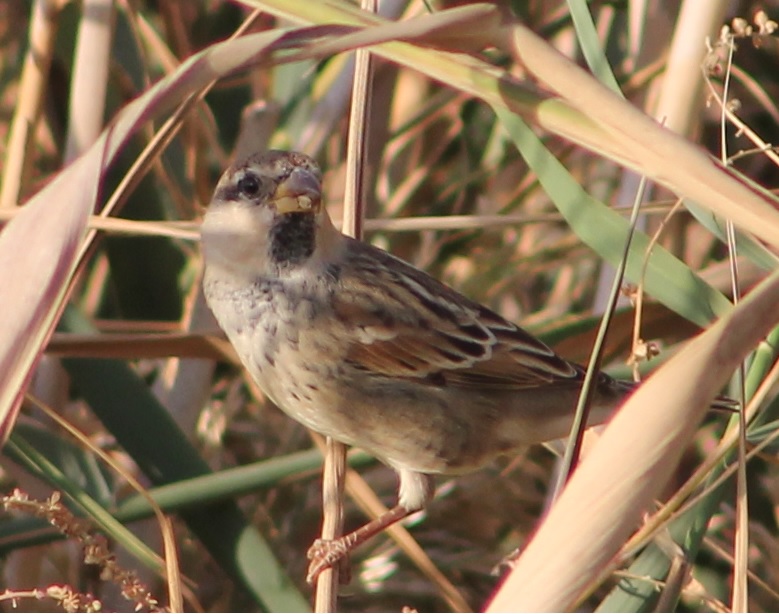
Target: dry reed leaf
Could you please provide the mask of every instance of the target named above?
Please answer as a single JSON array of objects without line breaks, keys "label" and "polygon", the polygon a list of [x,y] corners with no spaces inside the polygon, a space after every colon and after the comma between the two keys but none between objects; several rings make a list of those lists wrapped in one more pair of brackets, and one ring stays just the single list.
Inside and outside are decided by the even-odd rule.
[{"label": "dry reed leaf", "polygon": [[101,151],[97,148],[92,157],[73,165],[39,193],[0,235],[0,302],[4,307],[4,319],[0,331],[0,441],[6,441],[34,367],[62,309],[68,283],[74,270],[89,214],[96,203],[101,169]]},{"label": "dry reed leaf", "polygon": [[779,320],[779,276],[778,272],[764,282],[730,313],[688,344],[684,349],[645,382],[608,424],[599,443],[577,471],[489,607],[487,611],[567,611],[574,607],[584,591],[613,565],[613,559],[672,474],[714,396],[743,359]]},{"label": "dry reed leaf", "polygon": [[[375,54],[444,82],[464,93],[479,97],[498,110],[507,109],[529,119],[535,124],[654,180],[681,196],[692,200],[716,214],[731,219],[740,228],[779,248],[779,213],[772,195],[727,169],[700,147],[662,127],[656,121],[610,90],[526,27],[516,23],[498,23],[490,12],[475,5],[468,8],[481,18],[497,44],[507,47],[517,62],[559,97],[543,94],[474,57],[419,48],[428,41],[435,43],[439,35],[438,24],[433,18],[420,25],[414,20],[390,24],[351,7],[348,12],[336,4],[320,4],[310,10],[279,0],[244,2],[266,8],[274,14],[303,23],[343,23],[338,39],[298,53],[290,58],[301,59],[326,51],[333,53],[364,45],[377,45],[372,50]],[[408,33],[399,34],[399,26],[415,33],[416,46],[399,43],[379,44],[394,36],[400,36],[405,40],[412,38]],[[324,34],[336,36],[339,26],[322,26],[318,30]],[[381,24],[367,30],[354,30],[349,28],[366,24]],[[445,24],[442,11],[434,17]]]},{"label": "dry reed leaf", "polygon": [[720,216],[730,219],[741,229],[752,233],[775,247],[779,247],[779,212],[776,207],[776,200],[771,194],[726,168],[702,148],[661,126],[654,120],[603,85],[526,27],[516,25],[512,28],[509,46],[517,61],[582,115],[562,112],[552,100],[536,107],[535,120],[556,133],[597,153],[601,153],[623,165],[648,176],[680,196],[691,200]]},{"label": "dry reed leaf", "polygon": [[174,74],[158,83],[138,99],[127,105],[89,150],[28,201],[23,211],[9,222],[0,236],[0,302],[6,309],[0,335],[0,441],[6,437],[11,428],[33,370],[61,310],[80,255],[86,249],[82,242],[90,213],[96,208],[99,185],[104,171],[112,162],[129,137],[146,121],[163,113],[215,79],[270,55],[282,39],[285,45],[306,43],[306,34],[287,36],[285,32],[274,31],[250,36],[216,45],[186,61]]}]

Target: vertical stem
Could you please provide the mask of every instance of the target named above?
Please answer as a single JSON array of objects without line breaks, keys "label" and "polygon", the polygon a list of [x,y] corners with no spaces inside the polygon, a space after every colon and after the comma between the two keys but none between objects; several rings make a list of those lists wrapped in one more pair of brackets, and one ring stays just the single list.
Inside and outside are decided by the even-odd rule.
[{"label": "vertical stem", "polygon": [[21,78],[17,105],[11,125],[6,154],[4,158],[5,165],[2,174],[2,186],[0,190],[0,207],[12,207],[18,204],[29,166],[29,155],[31,150],[33,134],[41,111],[56,34],[56,22],[62,2],[58,0],[36,0],[32,7],[32,16],[30,21],[29,46],[25,59]]},{"label": "vertical stem", "polygon": [[[367,147],[368,133],[366,120],[370,112],[372,71],[371,53],[363,49],[356,51],[356,57],[349,128],[343,228],[343,233],[361,239],[363,214],[366,192],[366,171],[364,163],[367,158]],[[346,447],[327,437],[327,451],[325,459],[323,482],[323,520],[322,539],[335,539],[343,533],[343,512],[342,499],[346,466]],[[331,612],[336,610],[339,579],[339,571],[336,566],[322,572],[318,577],[315,602],[315,612]],[[362,0],[361,8],[375,13],[377,9],[377,0]]]}]

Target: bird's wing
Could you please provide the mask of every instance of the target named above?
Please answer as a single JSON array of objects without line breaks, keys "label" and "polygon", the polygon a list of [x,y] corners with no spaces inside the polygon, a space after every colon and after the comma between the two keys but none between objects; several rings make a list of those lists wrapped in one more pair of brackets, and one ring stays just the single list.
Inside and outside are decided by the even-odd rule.
[{"label": "bird's wing", "polygon": [[353,366],[376,375],[405,378],[464,387],[531,388],[556,382],[580,380],[581,370],[556,355],[548,347],[520,328],[420,271],[378,249],[356,241],[349,241],[346,260],[338,270],[338,291],[333,295],[335,316],[342,324],[342,341],[347,343],[346,358]]}]

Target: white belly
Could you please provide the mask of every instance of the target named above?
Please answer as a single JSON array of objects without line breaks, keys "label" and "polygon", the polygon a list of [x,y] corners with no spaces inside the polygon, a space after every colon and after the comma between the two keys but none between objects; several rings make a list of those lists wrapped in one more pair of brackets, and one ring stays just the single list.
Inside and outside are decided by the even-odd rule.
[{"label": "white belly", "polygon": [[337,420],[319,410],[323,403],[337,402],[337,393],[332,387],[336,380],[333,371],[338,368],[339,361],[333,360],[336,349],[327,337],[317,332],[316,320],[317,314],[310,299],[298,295],[295,301],[293,293],[282,293],[260,284],[251,285],[243,284],[238,288],[230,287],[222,281],[214,284],[206,274],[204,289],[207,301],[219,324],[234,347],[241,361],[264,394],[288,415],[315,431],[331,435],[340,429]]}]

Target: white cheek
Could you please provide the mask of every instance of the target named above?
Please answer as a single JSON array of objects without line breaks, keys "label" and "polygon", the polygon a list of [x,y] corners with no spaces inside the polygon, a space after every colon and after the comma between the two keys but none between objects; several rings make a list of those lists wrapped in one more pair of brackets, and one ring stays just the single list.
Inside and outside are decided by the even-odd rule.
[{"label": "white cheek", "polygon": [[273,212],[264,207],[254,207],[243,204],[221,203],[208,209],[201,228],[202,245],[208,264],[227,263],[249,263],[253,261],[260,263],[266,259],[268,233],[273,217]]}]

